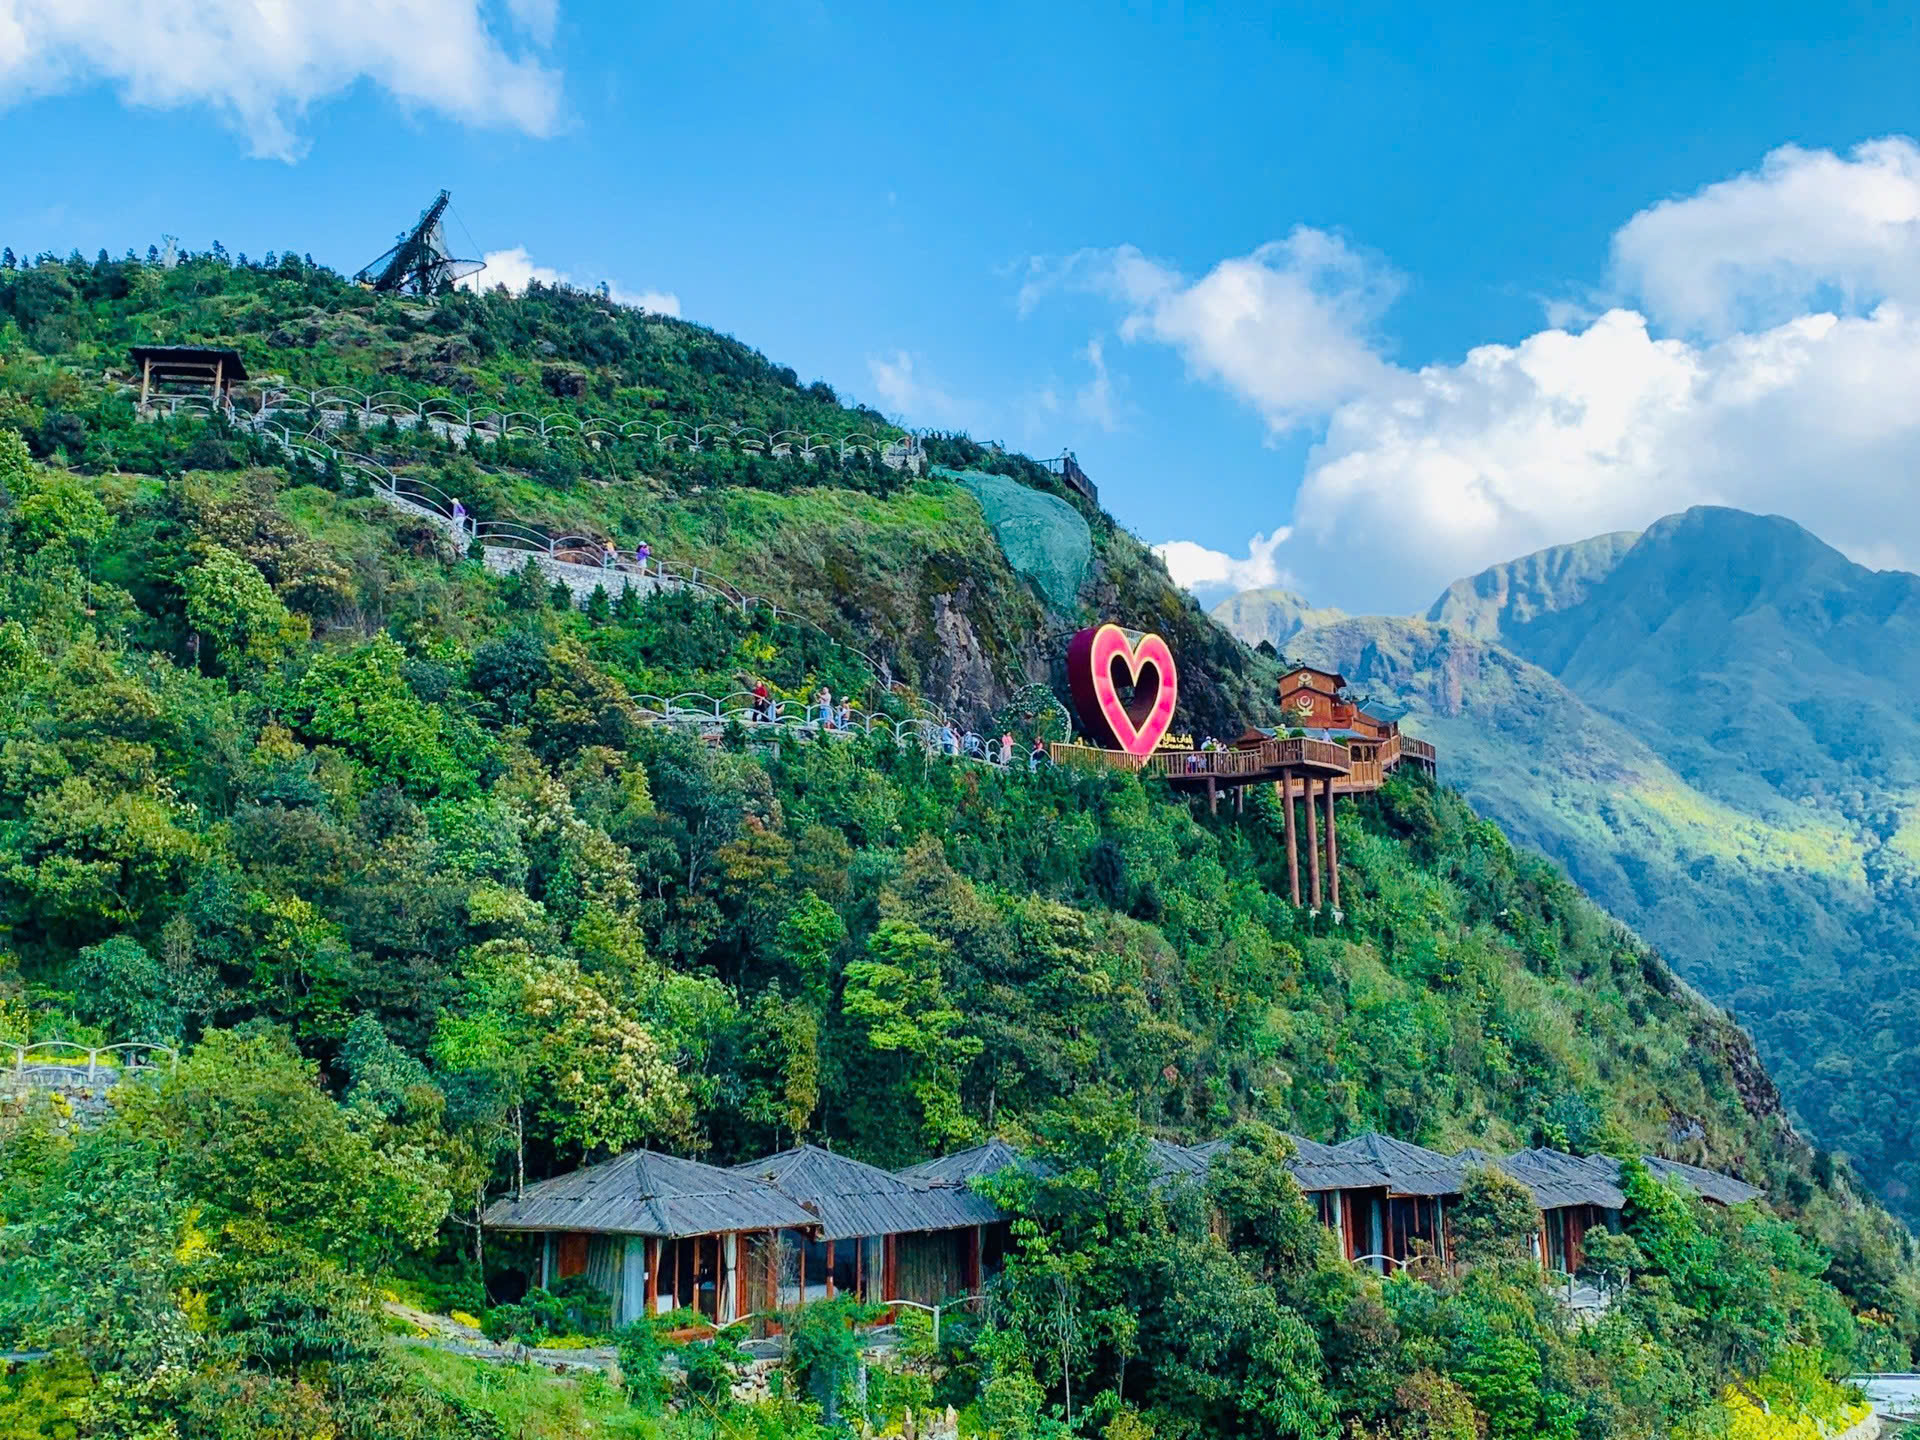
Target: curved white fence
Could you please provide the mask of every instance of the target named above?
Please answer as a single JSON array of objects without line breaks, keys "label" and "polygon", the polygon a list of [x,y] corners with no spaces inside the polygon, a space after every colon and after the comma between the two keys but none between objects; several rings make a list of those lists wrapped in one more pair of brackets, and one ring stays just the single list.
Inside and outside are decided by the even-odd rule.
[{"label": "curved white fence", "polygon": [[[884,736],[903,746],[917,746],[929,754],[1018,768],[1024,756],[1017,748],[1008,757],[1004,740],[957,728],[944,720],[898,719],[850,706],[828,707],[770,698],[762,704],[750,692],[733,692],[718,698],[697,691],[671,696],[643,694],[630,697],[636,713],[648,721],[692,728],[707,734],[717,734],[736,723],[752,734],[786,733],[847,739],[857,735]],[[1052,764],[1050,756],[1026,757],[1028,769]]]},{"label": "curved white fence", "polygon": [[103,1079],[123,1078],[177,1066],[179,1053],[170,1046],[144,1042],[124,1042],[103,1046],[89,1046],[74,1042],[56,1040],[38,1042],[28,1045],[0,1044],[0,1058],[7,1062],[0,1076],[44,1088],[93,1083]]},{"label": "curved white fence", "polygon": [[[862,662],[882,692],[896,695],[945,724],[946,717],[923,700],[897,689],[882,664],[809,618],[784,608],[770,598],[744,590],[706,568],[651,557],[643,564],[630,555],[607,558],[603,540],[582,534],[554,535],[515,521],[477,521],[457,498],[429,482],[395,472],[377,460],[331,443],[335,427],[318,421],[303,431],[285,422],[288,411],[268,408],[255,415],[229,405],[217,405],[209,396],[152,396],[149,408],[169,414],[219,415],[237,428],[260,436],[286,454],[300,456],[321,470],[333,467],[366,483],[380,497],[426,519],[462,546],[478,541],[485,548],[518,551],[568,564],[598,566],[613,576],[631,575],[658,589],[690,589],[725,602],[745,613],[759,608],[777,619],[805,627]],[[366,414],[394,414],[401,424],[428,423],[432,419],[399,392],[378,392],[371,396],[337,386],[334,390],[301,392],[327,402],[341,395],[357,398]],[[382,410],[404,401],[410,409]]]},{"label": "curved white fence", "polygon": [[338,429],[350,415],[365,426],[392,420],[400,426],[423,426],[461,441],[528,438],[545,442],[564,437],[589,442],[637,440],[667,449],[682,447],[697,451],[721,446],[781,458],[796,457],[810,462],[827,454],[844,461],[863,453],[895,468],[921,469],[924,452],[911,432],[893,440],[865,431],[836,434],[789,429],[770,431],[732,421],[626,420],[564,412],[503,411],[495,407],[472,407],[450,396],[414,397],[398,391],[362,392],[346,386],[311,388],[269,384],[260,388],[262,414],[300,410],[313,416],[316,424]]}]

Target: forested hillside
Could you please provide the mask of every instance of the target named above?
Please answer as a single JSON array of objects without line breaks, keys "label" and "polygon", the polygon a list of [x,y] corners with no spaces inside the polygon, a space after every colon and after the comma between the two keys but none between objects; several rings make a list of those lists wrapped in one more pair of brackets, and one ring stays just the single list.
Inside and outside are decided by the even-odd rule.
[{"label": "forested hillside", "polygon": [[[298,258],[183,263],[42,261],[0,277],[0,1041],[148,1039],[180,1048],[181,1066],[84,1122],[43,1104],[0,1118],[0,1348],[48,1352],[0,1383],[0,1419],[24,1434],[498,1436],[498,1403],[383,1341],[374,1297],[395,1287],[438,1308],[486,1308],[479,1209],[509,1187],[636,1144],[734,1162],[807,1138],[891,1167],[1002,1132],[1047,1151],[1056,1176],[1006,1184],[1020,1246],[984,1312],[947,1335],[943,1367],[863,1399],[883,1426],[907,1403],[954,1403],[969,1436],[1650,1436],[1714,1427],[1731,1381],[1792,1407],[1855,1367],[1906,1363],[1920,1328],[1911,1241],[1839,1166],[1797,1138],[1745,1036],[1542,860],[1417,776],[1341,811],[1342,916],[1288,905],[1279,811],[1268,794],[1218,818],[1133,775],[981,766],[879,738],[695,736],[646,721],[629,697],[766,680],[783,697],[865,684],[864,662],[806,625],[682,593],[581,607],[526,575],[494,576],[431,527],[217,420],[140,420],[115,380],[136,340],[232,343],[255,373],[637,415],[715,415],[839,434],[882,424],[721,336],[567,292],[377,298]],[[460,447],[386,426],[357,441],[490,515],[650,543],[740,579],[889,665],[904,688],[885,702],[999,718],[1053,673],[1064,632],[1096,614],[1168,636],[1198,732],[1260,717],[1273,667],[1210,625],[1133,540],[1027,460],[936,436],[933,458],[1057,493],[1086,513],[1094,552],[1071,610],[1020,571],[967,485],[877,467],[618,444]],[[1603,1256],[1629,1288],[1602,1324],[1576,1325],[1507,1227],[1488,1222],[1463,1271],[1372,1276],[1329,1253],[1271,1126],[1330,1141],[1373,1128],[1436,1145],[1668,1154],[1743,1173],[1770,1201],[1712,1214],[1629,1165],[1626,1230]],[[686,1363],[700,1405],[662,1417],[645,1325],[627,1337],[628,1398],[595,1392],[617,1433],[815,1434],[824,1414],[802,1388],[745,1413],[726,1397],[724,1349]],[[1154,1182],[1145,1139],[1209,1140],[1235,1130],[1231,1154],[1201,1197]],[[832,1351],[834,1317],[795,1332],[800,1369]],[[1512,1215],[1513,1197],[1489,1177],[1468,1214]]]},{"label": "forested hillside", "polygon": [[[1360,689],[1416,710],[1415,726],[1446,747],[1456,784],[1515,836],[1560,859],[1588,892],[1663,948],[1686,976],[1751,1027],[1793,1110],[1820,1145],[1845,1152],[1901,1214],[1920,1214],[1920,1135],[1903,1101],[1916,1056],[1907,1039],[1920,931],[1920,733],[1911,699],[1920,667],[1920,577],[1859,567],[1787,520],[1702,508],[1661,521],[1644,534],[1609,535],[1525,557],[1455,583],[1421,621],[1360,619],[1290,634],[1289,651],[1341,667]],[[1220,615],[1249,641],[1265,633]]]}]

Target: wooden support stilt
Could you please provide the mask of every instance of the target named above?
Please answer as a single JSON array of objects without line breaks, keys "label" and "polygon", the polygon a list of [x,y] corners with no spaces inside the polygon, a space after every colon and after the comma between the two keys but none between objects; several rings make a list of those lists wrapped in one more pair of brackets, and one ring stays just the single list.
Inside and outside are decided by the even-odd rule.
[{"label": "wooden support stilt", "polygon": [[1244,814],[1245,785],[1241,785],[1234,788],[1234,811],[1236,815]]},{"label": "wooden support stilt", "polygon": [[1340,908],[1338,865],[1338,849],[1335,816],[1334,780],[1330,775],[1325,781],[1326,827],[1327,864],[1330,906],[1337,913]]},{"label": "wooden support stilt", "polygon": [[658,1281],[663,1249],[666,1242],[660,1238],[650,1238],[647,1242],[646,1311],[649,1318],[657,1313]]},{"label": "wooden support stilt", "polygon": [[140,408],[144,411],[148,405],[150,392],[152,363],[151,358],[147,358],[143,363],[142,384],[141,389]]},{"label": "wooden support stilt", "polygon": [[826,1287],[828,1300],[835,1298],[834,1272],[836,1253],[836,1242],[830,1239],[827,1243],[826,1264]]},{"label": "wooden support stilt", "polygon": [[1210,814],[1217,815],[1218,807],[1218,783],[1216,777],[1209,775],[1207,781],[1207,789]]},{"label": "wooden support stilt", "polygon": [[1276,784],[1276,790],[1281,799],[1284,811],[1288,872],[1292,903],[1297,907],[1301,904],[1301,897],[1295,815],[1292,788],[1292,771],[1283,768],[1280,779]]},{"label": "wooden support stilt", "polygon": [[1310,773],[1305,777],[1304,792],[1307,832],[1307,849],[1309,865],[1311,908],[1317,912],[1321,904],[1321,879],[1320,846],[1314,792],[1315,786],[1314,777]]}]

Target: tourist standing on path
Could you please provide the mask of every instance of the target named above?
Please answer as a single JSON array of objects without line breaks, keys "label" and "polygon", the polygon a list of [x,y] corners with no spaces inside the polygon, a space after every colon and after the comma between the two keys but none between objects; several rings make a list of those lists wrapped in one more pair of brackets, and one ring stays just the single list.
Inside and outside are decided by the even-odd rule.
[{"label": "tourist standing on path", "polygon": [[1003,765],[1010,765],[1014,746],[1014,738],[1010,730],[1002,734],[1000,762]]},{"label": "tourist standing on path", "polygon": [[774,718],[769,690],[764,680],[758,680],[752,690],[753,702],[753,712],[756,720],[770,721]]},{"label": "tourist standing on path", "polygon": [[819,722],[823,728],[831,728],[833,723],[832,696],[829,688],[823,684],[815,695],[815,702],[818,712]]},{"label": "tourist standing on path", "polygon": [[650,545],[643,540],[635,548],[635,559],[641,573],[645,575],[650,555]]}]

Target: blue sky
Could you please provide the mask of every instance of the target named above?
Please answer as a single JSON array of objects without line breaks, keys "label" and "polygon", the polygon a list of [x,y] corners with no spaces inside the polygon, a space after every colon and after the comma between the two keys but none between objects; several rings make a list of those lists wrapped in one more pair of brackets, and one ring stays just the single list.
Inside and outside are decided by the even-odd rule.
[{"label": "blue sky", "polygon": [[1916,25],[1861,7],[1335,7],[891,6],[848,4],[653,6],[566,0],[338,0],[271,27],[258,0],[0,0],[0,241],[20,251],[141,248],[165,232],[254,254],[293,246],[350,272],[382,250],[439,185],[453,189],[459,226],[507,277],[533,266],[673,307],[919,427],[960,428],[1046,456],[1071,446],[1122,523],[1156,543],[1207,599],[1241,583],[1288,582],[1347,609],[1421,609],[1445,580],[1513,554],[1712,501],[1791,514],[1863,561],[1913,568],[1920,536],[1907,499],[1920,445],[1909,365],[1920,359],[1920,167]]}]

